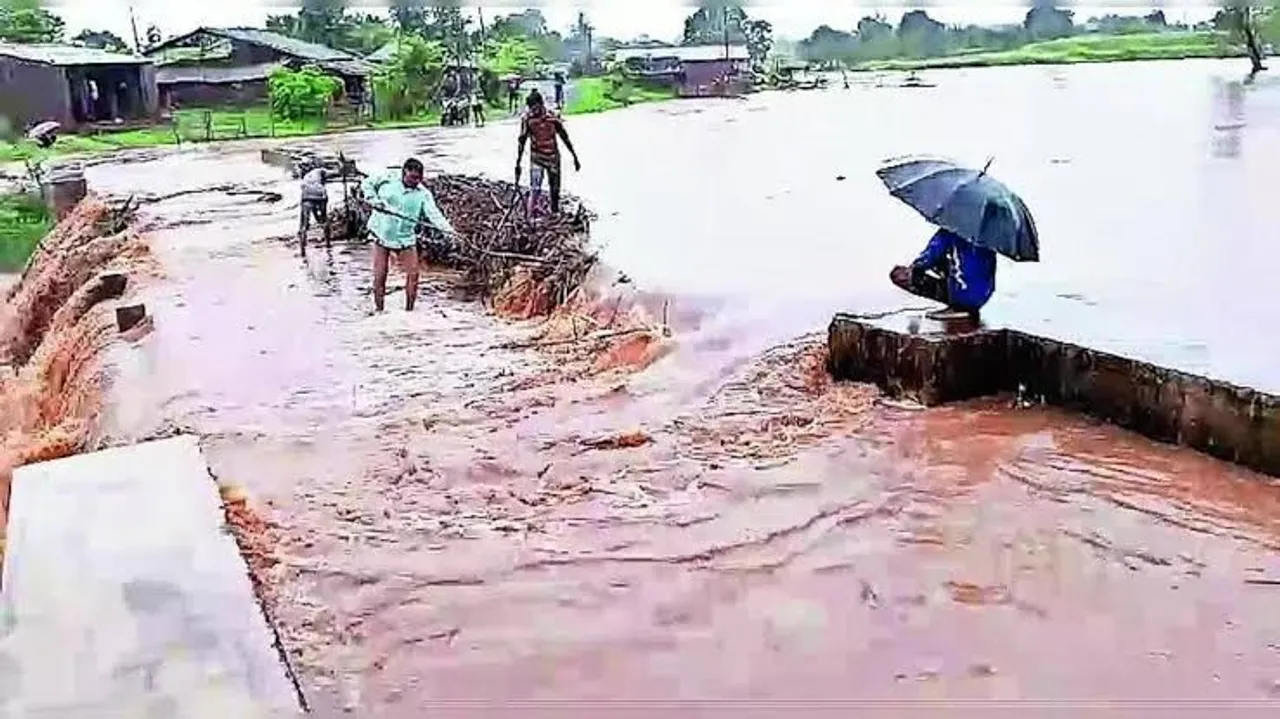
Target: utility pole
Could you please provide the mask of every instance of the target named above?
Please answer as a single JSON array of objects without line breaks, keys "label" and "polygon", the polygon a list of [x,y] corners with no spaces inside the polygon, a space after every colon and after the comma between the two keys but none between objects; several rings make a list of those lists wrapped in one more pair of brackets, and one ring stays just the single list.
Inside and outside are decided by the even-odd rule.
[{"label": "utility pole", "polygon": [[133,4],[130,2],[129,9],[129,14],[132,34],[135,52],[141,54],[143,49],[141,43]]},{"label": "utility pole", "polygon": [[730,49],[729,16],[729,5],[726,3],[722,8],[723,42],[724,42],[725,60],[729,62],[731,58]]}]

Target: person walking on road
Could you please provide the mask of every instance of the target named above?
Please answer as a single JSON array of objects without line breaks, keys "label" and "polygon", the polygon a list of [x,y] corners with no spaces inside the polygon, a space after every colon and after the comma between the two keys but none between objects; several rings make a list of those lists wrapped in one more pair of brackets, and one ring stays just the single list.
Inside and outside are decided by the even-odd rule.
[{"label": "person walking on road", "polygon": [[507,80],[508,106],[508,113],[514,115],[517,111],[519,91],[522,83],[520,78],[516,77],[509,77]]},{"label": "person walking on road", "polygon": [[554,81],[554,97],[557,110],[563,112],[565,101],[565,88],[566,80],[563,73],[556,73]]},{"label": "person walking on road", "polygon": [[470,108],[474,125],[477,127],[481,127],[485,125],[484,104],[485,104],[483,94],[473,90],[470,96]]},{"label": "person walking on road", "polygon": [[456,231],[437,205],[431,192],[423,186],[424,166],[415,158],[410,158],[404,164],[400,172],[367,178],[362,185],[365,204],[370,213],[369,229],[374,241],[373,289],[375,310],[381,313],[384,309],[387,279],[391,254],[395,255],[406,277],[406,311],[413,311],[416,303],[419,279],[419,263],[417,240],[419,226],[425,222],[448,236],[456,236]]},{"label": "person walking on road", "polygon": [[310,225],[313,218],[322,226],[326,247],[331,246],[331,233],[327,215],[328,196],[325,184],[330,177],[322,165],[317,163],[303,174],[301,185],[301,195],[299,233],[299,242],[302,257],[306,257]]},{"label": "person walking on road", "polygon": [[581,169],[579,158],[559,115],[548,110],[540,93],[536,90],[530,92],[527,102],[528,109],[522,120],[519,138],[515,174],[517,179],[521,176],[524,151],[528,144],[531,166],[530,179],[531,191],[529,201],[529,212],[532,217],[545,178],[550,186],[550,211],[553,216],[559,212],[561,191],[561,161],[559,143],[563,142],[573,159],[575,172]]}]

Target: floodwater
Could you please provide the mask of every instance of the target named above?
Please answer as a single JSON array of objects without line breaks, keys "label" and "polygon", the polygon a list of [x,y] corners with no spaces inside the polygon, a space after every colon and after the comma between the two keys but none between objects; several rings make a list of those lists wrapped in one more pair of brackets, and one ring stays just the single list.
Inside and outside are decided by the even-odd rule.
[{"label": "floodwater", "polygon": [[[983,163],[1023,193],[1041,222],[1044,263],[1003,267],[989,322],[1017,324],[1273,388],[1266,330],[1278,309],[1250,274],[1274,264],[1265,179],[1279,148],[1280,89],[1263,85],[1232,97],[1222,81],[1239,66],[1189,62],[936,73],[936,89],[859,88],[641,108],[570,121],[585,167],[567,183],[602,214],[593,229],[609,263],[664,300],[676,330],[669,355],[642,372],[589,372],[593,358],[513,345],[531,331],[428,287],[417,312],[369,316],[366,250],[342,247],[300,261],[284,241],[295,225],[294,189],[247,144],[90,169],[90,182],[102,190],[160,195],[228,183],[289,193],[277,205],[213,191],[148,204],[153,250],[169,275],[146,298],[157,324],[147,343],[119,350],[108,426],[119,441],[175,430],[199,432],[218,478],[245,486],[277,528],[270,604],[305,690],[318,711],[405,718],[458,701],[677,699],[772,700],[1035,699],[1042,714],[1099,701],[1202,699],[1206,715],[1224,702],[1280,699],[1280,492],[1255,474],[1053,411],[983,403],[923,412],[881,401],[870,387],[830,386],[822,373],[820,332],[832,313],[909,306],[884,280],[889,267],[922,245],[928,228],[879,190],[871,170],[884,156],[929,150]],[[372,167],[420,154],[433,169],[509,175],[515,130],[498,124],[481,130],[378,133],[322,140]],[[548,703],[521,710],[559,713]]]}]

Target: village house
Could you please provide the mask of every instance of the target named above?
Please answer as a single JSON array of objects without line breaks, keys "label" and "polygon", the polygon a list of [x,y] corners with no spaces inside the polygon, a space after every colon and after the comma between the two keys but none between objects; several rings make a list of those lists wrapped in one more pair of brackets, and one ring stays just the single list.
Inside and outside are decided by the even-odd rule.
[{"label": "village house", "polygon": [[23,127],[42,121],[56,121],[69,130],[100,123],[120,124],[151,120],[157,115],[158,97],[154,65],[149,59],[70,45],[0,43],[0,111],[11,123]]},{"label": "village house", "polygon": [[740,94],[750,88],[750,55],[745,45],[691,45],[683,46],[618,48],[614,53],[614,62],[621,65],[629,72],[638,77],[674,88],[680,96],[689,97]]},{"label": "village house", "polygon": [[165,41],[147,50],[145,54],[155,61],[162,106],[169,107],[251,106],[262,103],[268,96],[268,78],[280,66],[295,69],[308,65],[315,66],[342,81],[345,100],[360,106],[369,96],[369,78],[373,71],[373,65],[350,53],[259,29],[247,28],[202,28],[188,34]]}]

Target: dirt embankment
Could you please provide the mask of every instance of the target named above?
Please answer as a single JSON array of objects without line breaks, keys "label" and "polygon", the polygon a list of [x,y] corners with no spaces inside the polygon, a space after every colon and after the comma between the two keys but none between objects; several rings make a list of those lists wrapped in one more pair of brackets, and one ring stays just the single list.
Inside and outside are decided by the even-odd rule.
[{"label": "dirt embankment", "polygon": [[6,292],[0,310],[0,557],[13,469],[26,464],[69,456],[92,448],[96,441],[97,423],[107,379],[103,362],[105,351],[117,336],[112,309],[104,302],[114,294],[102,274],[107,271],[122,273],[131,280],[158,272],[145,241],[132,231],[121,216],[100,199],[91,197],[83,202],[45,238],[20,280]]}]

